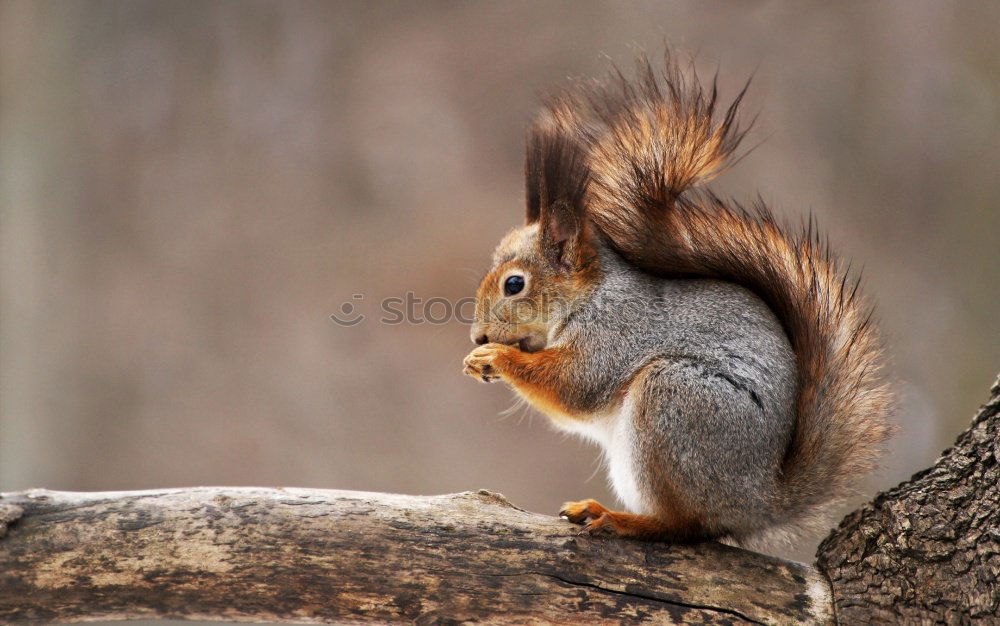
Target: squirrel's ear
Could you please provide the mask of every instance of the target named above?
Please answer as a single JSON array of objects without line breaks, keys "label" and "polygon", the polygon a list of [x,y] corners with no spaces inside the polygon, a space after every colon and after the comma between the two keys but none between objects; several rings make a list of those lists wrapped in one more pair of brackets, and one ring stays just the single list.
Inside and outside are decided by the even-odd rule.
[{"label": "squirrel's ear", "polygon": [[540,223],[540,242],[546,257],[559,264],[573,266],[579,259],[587,232],[586,223],[586,193],[589,177],[585,153],[580,145],[555,125],[537,122],[528,131],[526,162],[526,220],[528,224]]},{"label": "squirrel's ear", "polygon": [[542,208],[539,242],[544,257],[554,265],[567,269],[573,269],[582,265],[586,255],[589,231],[587,227],[585,215],[576,211],[569,203],[557,202]]}]

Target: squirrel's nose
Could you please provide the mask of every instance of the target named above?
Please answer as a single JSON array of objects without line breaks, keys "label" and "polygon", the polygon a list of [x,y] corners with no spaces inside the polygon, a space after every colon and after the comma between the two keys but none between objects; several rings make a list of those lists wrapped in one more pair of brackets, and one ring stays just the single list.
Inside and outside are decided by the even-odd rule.
[{"label": "squirrel's nose", "polygon": [[474,342],[478,345],[482,345],[487,344],[489,340],[487,335],[486,334],[482,334],[474,338]]}]

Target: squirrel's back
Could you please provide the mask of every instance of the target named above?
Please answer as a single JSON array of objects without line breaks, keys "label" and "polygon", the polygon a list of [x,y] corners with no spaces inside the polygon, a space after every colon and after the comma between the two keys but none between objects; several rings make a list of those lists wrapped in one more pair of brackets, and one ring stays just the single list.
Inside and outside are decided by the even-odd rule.
[{"label": "squirrel's back", "polygon": [[879,446],[892,431],[888,421],[893,396],[880,376],[882,356],[870,319],[870,308],[810,223],[800,232],[791,232],[780,224],[760,201],[749,210],[704,190],[693,189],[725,168],[745,132],[737,124],[737,112],[743,93],[719,116],[715,86],[706,93],[696,78],[686,78],[669,56],[660,77],[644,59],[640,63],[638,80],[630,81],[618,74],[612,85],[584,84],[551,101],[542,122],[572,136],[586,148],[590,177],[587,214],[613,247],[630,265],[657,276],[711,278],[734,283],[751,291],[773,311],[794,351],[797,376],[792,433],[781,463],[776,507],[787,525],[802,526],[848,494],[857,478],[871,469]]}]

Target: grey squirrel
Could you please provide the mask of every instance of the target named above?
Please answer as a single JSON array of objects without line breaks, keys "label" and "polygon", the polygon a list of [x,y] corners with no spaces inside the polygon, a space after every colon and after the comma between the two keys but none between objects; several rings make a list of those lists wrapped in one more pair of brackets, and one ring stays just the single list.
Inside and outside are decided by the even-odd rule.
[{"label": "grey squirrel", "polygon": [[478,291],[472,339],[478,345],[464,360],[465,373],[487,383],[502,379],[562,430],[580,434],[602,446],[612,486],[628,512],[613,511],[592,500],[565,503],[560,513],[588,533],[674,541],[725,539],[744,544],[766,541],[823,522],[823,513],[849,493],[854,483],[872,467],[880,445],[891,433],[888,417],[894,398],[880,373],[882,357],[867,305],[811,224],[797,233],[781,225],[761,201],[748,210],[702,187],[728,165],[746,131],[737,116],[746,87],[727,108],[719,108],[716,86],[705,89],[695,75],[686,75],[669,55],[659,74],[643,57],[633,80],[617,72],[607,81],[576,84],[549,100],[528,130],[526,165],[527,223],[502,239]]}]

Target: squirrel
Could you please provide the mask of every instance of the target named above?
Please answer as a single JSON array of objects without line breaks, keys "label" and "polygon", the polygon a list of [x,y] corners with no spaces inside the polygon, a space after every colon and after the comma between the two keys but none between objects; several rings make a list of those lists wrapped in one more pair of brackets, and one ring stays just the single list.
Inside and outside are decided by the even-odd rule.
[{"label": "squirrel", "polygon": [[831,508],[850,494],[857,479],[872,470],[881,445],[894,430],[888,421],[895,399],[882,374],[882,352],[865,298],[809,220],[800,231],[783,226],[760,200],[748,208],[714,194],[703,185],[728,167],[746,131],[737,116],[749,82],[727,108],[720,105],[715,79],[707,89],[693,72],[684,72],[668,50],[661,72],[640,56],[633,79],[616,70],[607,81],[572,84],[548,99],[528,129],[526,157],[526,224],[504,236],[478,289],[471,337],[478,346],[464,359],[464,373],[484,382],[503,380],[561,430],[580,435],[602,446],[610,483],[627,511],[613,511],[593,500],[567,502],[559,515],[583,526],[582,533],[682,542],[716,539],[743,545],[769,544],[817,528]]}]

